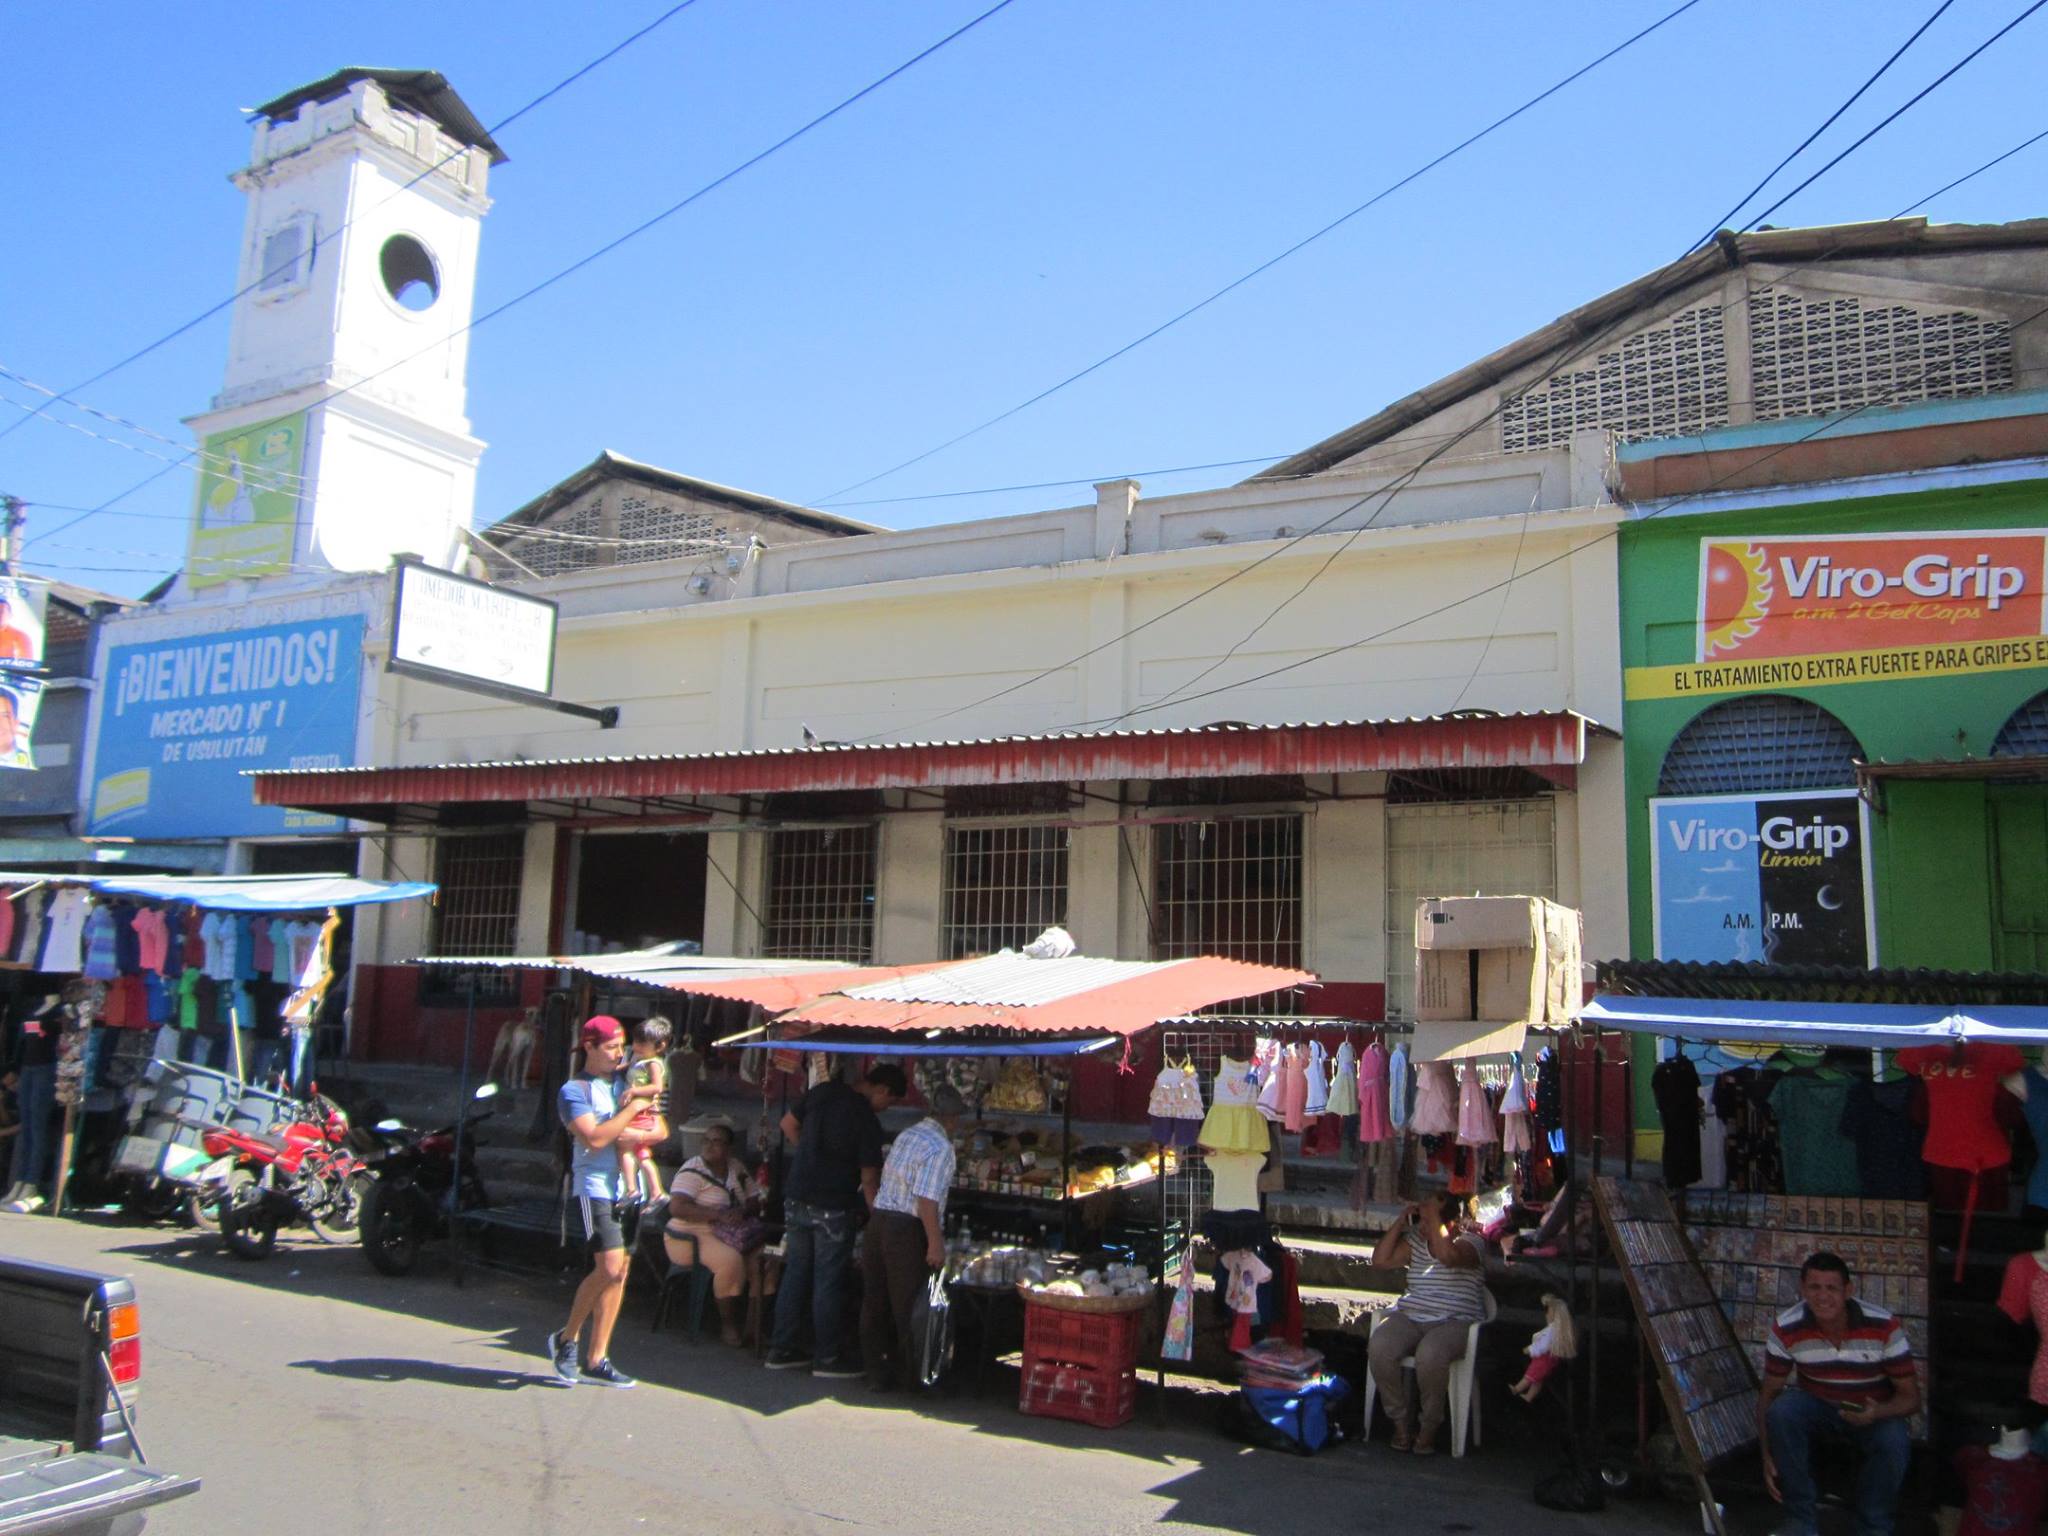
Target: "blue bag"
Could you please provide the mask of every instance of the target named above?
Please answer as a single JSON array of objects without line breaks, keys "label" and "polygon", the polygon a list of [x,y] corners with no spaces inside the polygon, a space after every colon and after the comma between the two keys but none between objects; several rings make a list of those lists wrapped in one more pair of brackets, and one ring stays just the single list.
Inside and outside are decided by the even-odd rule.
[{"label": "blue bag", "polygon": [[1299,1388],[1267,1388],[1243,1387],[1231,1402],[1226,1424],[1237,1437],[1254,1444],[1311,1455],[1342,1438],[1342,1431],[1330,1411],[1348,1396],[1349,1386],[1342,1376],[1324,1375]]}]

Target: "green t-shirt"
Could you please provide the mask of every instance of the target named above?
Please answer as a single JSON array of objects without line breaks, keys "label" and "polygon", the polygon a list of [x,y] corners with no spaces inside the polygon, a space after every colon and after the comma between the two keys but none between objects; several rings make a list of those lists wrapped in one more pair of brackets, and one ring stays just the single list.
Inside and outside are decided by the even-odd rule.
[{"label": "green t-shirt", "polygon": [[1791,1073],[1780,1078],[1772,1089],[1770,1106],[1779,1126],[1786,1194],[1798,1195],[1853,1196],[1861,1194],[1855,1141],[1841,1133],[1844,1108],[1853,1083],[1845,1077]]}]

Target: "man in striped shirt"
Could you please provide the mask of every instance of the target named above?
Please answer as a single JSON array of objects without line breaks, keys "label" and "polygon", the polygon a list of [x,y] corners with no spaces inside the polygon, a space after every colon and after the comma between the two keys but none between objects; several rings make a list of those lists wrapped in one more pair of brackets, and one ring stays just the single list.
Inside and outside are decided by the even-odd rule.
[{"label": "man in striped shirt", "polygon": [[930,1096],[930,1115],[898,1134],[882,1166],[873,1214],[862,1240],[863,1292],[860,1329],[864,1364],[870,1386],[886,1391],[892,1384],[906,1388],[917,1386],[916,1345],[909,1335],[913,1303],[933,1272],[944,1267],[943,1213],[957,1163],[952,1134],[967,1108],[959,1092],[942,1085]]},{"label": "man in striped shirt", "polygon": [[1801,1302],[1780,1314],[1769,1335],[1758,1402],[1758,1423],[1766,1487],[1788,1516],[1777,1536],[1816,1536],[1817,1500],[1811,1450],[1821,1440],[1845,1441],[1856,1449],[1859,1465],[1855,1504],[1859,1536],[1882,1536],[1893,1531],[1899,1493],[1910,1459],[1908,1420],[1922,1404],[1910,1346],[1898,1320],[1882,1308],[1857,1301],[1848,1266],[1838,1255],[1825,1251],[1813,1253],[1801,1267]]}]

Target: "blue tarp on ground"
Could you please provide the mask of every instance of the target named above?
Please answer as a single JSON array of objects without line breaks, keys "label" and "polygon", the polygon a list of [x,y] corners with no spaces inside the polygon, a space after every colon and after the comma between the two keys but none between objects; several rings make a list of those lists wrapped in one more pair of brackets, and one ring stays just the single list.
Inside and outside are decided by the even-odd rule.
[{"label": "blue tarp on ground", "polygon": [[1701,1041],[1724,1041],[1892,1049],[1969,1040],[2028,1045],[2048,1044],[2048,1006],[1803,1002],[1636,996],[1602,993],[1591,999],[1579,1017],[1582,1024],[1631,1032]]}]

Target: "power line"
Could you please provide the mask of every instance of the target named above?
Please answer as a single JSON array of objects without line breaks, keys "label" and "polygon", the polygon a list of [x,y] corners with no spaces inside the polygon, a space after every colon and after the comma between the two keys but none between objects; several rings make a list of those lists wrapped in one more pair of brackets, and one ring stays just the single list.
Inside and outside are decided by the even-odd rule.
[{"label": "power line", "polygon": [[[293,415],[333,402],[442,347],[529,300],[651,230],[804,137],[890,83],[1013,4],[1016,0],[996,0],[995,4],[750,157],[650,217],[546,277],[425,346],[285,414]],[[270,423],[261,421],[243,429],[252,432]],[[89,511],[72,522],[95,514]]]},{"label": "power line", "polygon": [[[1319,580],[1415,479],[1459,442],[1500,417],[1508,406],[1584,355],[1607,342],[1634,317],[1620,313],[1514,394],[1504,394],[1499,403],[1384,487],[1355,498],[1303,532],[1290,538],[1179,602],[1075,656],[982,697],[926,718],[921,727],[985,706],[1088,659],[1177,614],[1282,555],[1310,537],[1314,537],[1376,496],[1384,498],[1380,506],[1342,541],[1302,583],[1211,664],[1144,710],[1132,709],[1109,719],[1110,725],[1184,697],[1190,689],[1232,661],[1252,639]],[[1887,124],[1916,103],[2018,23],[2010,23],[1886,119]],[[1832,167],[1873,135],[1867,134],[1828,163]],[[1839,244],[1819,259],[1829,259],[1841,249]],[[1810,185],[1817,177],[1809,177],[1801,186]],[[2035,9],[2048,0],[2035,0]]]},{"label": "power line", "polygon": [[1754,229],[1848,156],[1913,107],[2048,3],[2048,0],[2033,0],[2032,4],[1849,145],[1753,219],[1747,227]]},{"label": "power line", "polygon": [[1942,1],[1877,69],[1816,128],[1706,230],[1690,249],[1699,249],[1713,239],[1718,231],[1729,226],[1739,212],[1832,125],[1894,65],[1952,4],[1953,0]]},{"label": "power line", "polygon": [[[251,283],[115,363],[64,391],[51,391],[53,397],[87,410],[71,397],[122,370],[224,310],[255,290],[276,273],[296,266],[302,255],[295,252],[290,260],[258,275]],[[697,0],[681,0],[656,18],[486,130],[488,137],[498,133],[654,31]],[[363,215],[383,207],[470,151],[471,146],[463,145],[416,175]],[[317,236],[303,256],[308,262],[321,247],[337,238],[357,221],[352,218],[326,234]],[[0,428],[1,440],[26,421]],[[42,406],[26,419],[34,419],[48,406]]]},{"label": "power line", "polygon": [[1910,204],[1891,217],[1901,218],[1973,179],[2048,137],[2048,130],[2043,130],[2010,149]]},{"label": "power line", "polygon": [[1684,0],[1676,8],[1456,144],[1325,225],[1131,341],[1006,410],[908,459],[811,501],[821,508],[838,498],[865,487],[930,458],[1026,410],[1105,367],[1196,314],[1331,233],[1530,110],[1691,9],[1700,0]]}]

